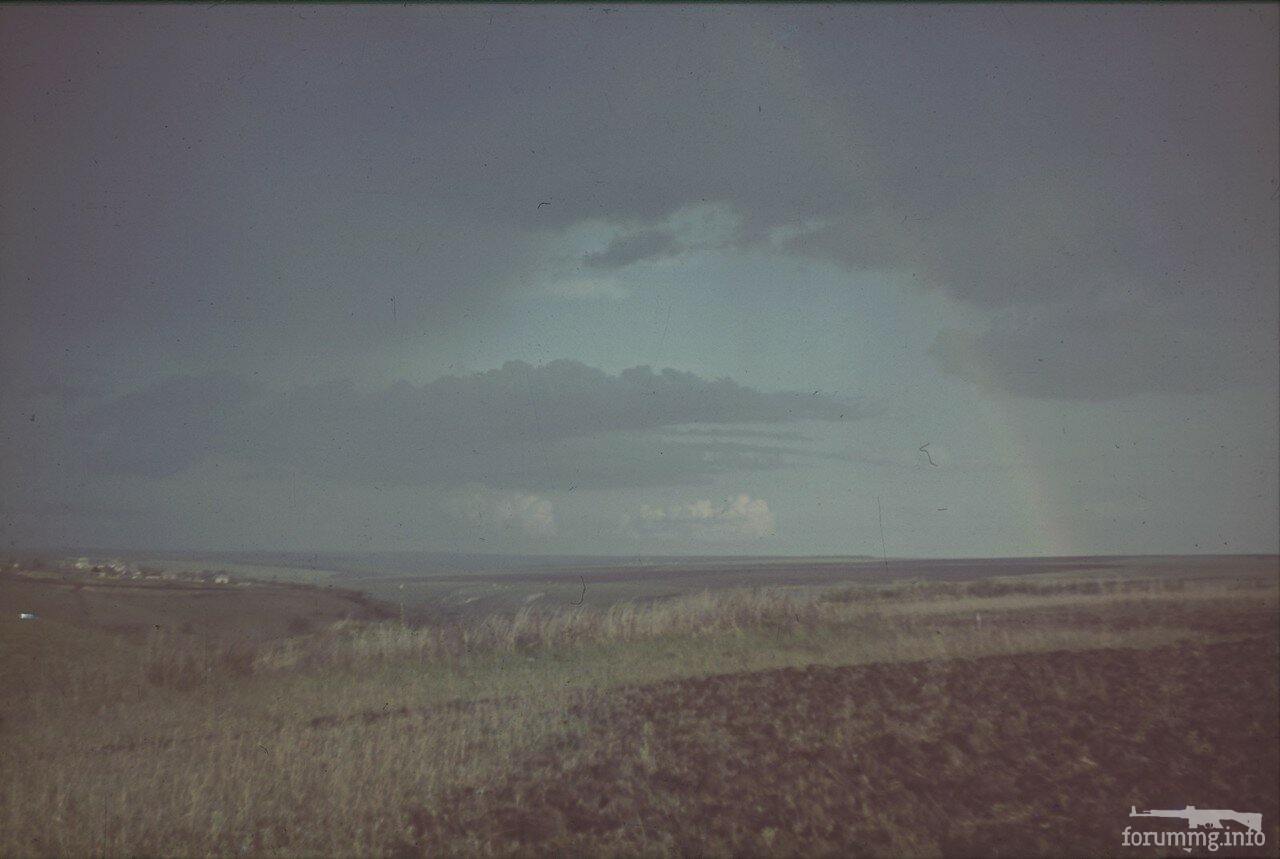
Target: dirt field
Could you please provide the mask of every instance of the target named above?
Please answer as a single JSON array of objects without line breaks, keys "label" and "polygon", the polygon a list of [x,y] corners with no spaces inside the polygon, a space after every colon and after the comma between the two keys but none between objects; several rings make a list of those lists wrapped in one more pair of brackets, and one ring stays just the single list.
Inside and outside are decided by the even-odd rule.
[{"label": "dirt field", "polygon": [[[1254,558],[1233,569],[1189,563],[1176,574],[1153,562],[1145,575],[1101,576],[1098,571],[816,587],[720,590],[601,606],[538,606],[410,626],[349,594],[274,585],[227,589],[82,587],[47,581],[0,584],[0,682],[22,693],[0,699],[0,855],[538,855],[1012,856],[1189,855],[1181,850],[1121,847],[1126,825],[1186,832],[1185,821],[1137,821],[1129,809],[1223,808],[1262,813],[1266,846],[1213,854],[1275,856],[1280,818],[1280,570]],[[17,603],[42,613],[38,622],[17,620]]]},{"label": "dirt field", "polygon": [[1129,807],[1213,807],[1225,797],[1247,797],[1273,826],[1280,809],[1277,747],[1276,638],[1211,645],[1019,655],[897,665],[796,668],[700,678],[627,689],[572,710],[590,728],[513,761],[511,777],[483,791],[453,791],[437,807],[412,814],[416,848],[488,846],[548,854],[662,851],[685,855],[1101,855],[1114,852]]}]

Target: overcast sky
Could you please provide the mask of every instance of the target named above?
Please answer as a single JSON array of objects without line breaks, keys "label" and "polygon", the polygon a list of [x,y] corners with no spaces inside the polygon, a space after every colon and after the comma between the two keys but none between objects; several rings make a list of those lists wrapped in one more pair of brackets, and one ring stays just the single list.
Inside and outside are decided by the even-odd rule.
[{"label": "overcast sky", "polygon": [[1277,6],[392,6],[250,7],[215,5],[0,8],[0,535],[7,546],[87,545],[140,548],[665,553],[984,555],[1277,551],[1280,296]]}]

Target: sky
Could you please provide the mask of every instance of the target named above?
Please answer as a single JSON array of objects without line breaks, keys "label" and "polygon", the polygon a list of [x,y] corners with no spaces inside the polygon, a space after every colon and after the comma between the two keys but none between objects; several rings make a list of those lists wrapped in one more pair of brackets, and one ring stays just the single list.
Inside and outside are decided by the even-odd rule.
[{"label": "sky", "polygon": [[973,556],[1280,551],[1279,9],[1273,5],[321,6],[173,5],[0,7],[0,538],[5,546],[93,546],[141,549],[666,554]]}]

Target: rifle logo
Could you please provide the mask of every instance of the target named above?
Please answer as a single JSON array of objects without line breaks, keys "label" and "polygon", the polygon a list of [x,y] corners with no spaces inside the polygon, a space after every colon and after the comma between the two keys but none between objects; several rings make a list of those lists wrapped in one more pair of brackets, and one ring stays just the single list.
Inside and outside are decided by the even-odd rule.
[{"label": "rifle logo", "polygon": [[1223,821],[1235,821],[1253,832],[1262,833],[1262,814],[1241,812],[1227,809],[1199,809],[1191,804],[1182,809],[1165,810],[1157,809],[1138,811],[1135,806],[1131,806],[1130,817],[1182,818],[1186,820],[1189,829],[1208,829],[1219,830],[1223,828]]}]

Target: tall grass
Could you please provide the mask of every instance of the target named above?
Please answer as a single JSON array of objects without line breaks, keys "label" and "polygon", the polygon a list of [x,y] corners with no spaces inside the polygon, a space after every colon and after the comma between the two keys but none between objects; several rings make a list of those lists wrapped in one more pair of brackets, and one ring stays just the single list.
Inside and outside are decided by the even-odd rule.
[{"label": "tall grass", "polygon": [[[342,621],[312,635],[298,636],[263,647],[252,659],[253,670],[285,670],[407,661],[431,664],[458,664],[472,658],[553,652],[670,639],[705,639],[748,634],[785,637],[837,630],[864,640],[884,640],[917,633],[920,624],[951,629],[949,643],[973,631],[982,632],[984,610],[988,633],[999,633],[1002,615],[1038,608],[1060,611],[1077,608],[1091,615],[1144,614],[1143,626],[1157,626],[1165,608],[1209,601],[1248,601],[1251,590],[1268,599],[1265,581],[1247,588],[1215,581],[1202,583],[1122,582],[1081,589],[1072,584],[1033,586],[1014,584],[1004,587],[961,587],[945,583],[930,587],[909,587],[890,592],[852,589],[749,589],[712,591],[660,601],[616,604],[608,607],[572,606],[551,609],[524,607],[512,613],[415,627],[393,622]],[[1022,639],[1044,635],[1044,625],[1020,630]]]},{"label": "tall grass", "polygon": [[811,598],[764,590],[706,593],[662,602],[617,604],[604,609],[585,606],[548,609],[524,607],[510,614],[495,614],[472,620],[413,627],[395,623],[340,622],[317,634],[292,638],[264,648],[254,660],[255,667],[275,669],[407,659],[439,663],[454,663],[472,656],[511,655],[674,637],[721,635],[765,630],[785,633],[814,628],[851,613],[844,607]]}]

